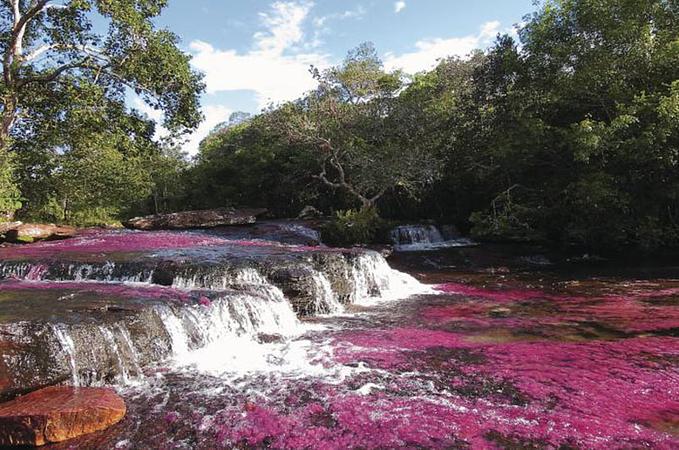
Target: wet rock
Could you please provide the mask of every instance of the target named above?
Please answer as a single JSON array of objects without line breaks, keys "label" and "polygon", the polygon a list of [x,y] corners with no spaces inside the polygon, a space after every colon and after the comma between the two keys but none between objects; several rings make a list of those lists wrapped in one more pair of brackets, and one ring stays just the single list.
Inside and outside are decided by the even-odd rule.
[{"label": "wet rock", "polygon": [[502,318],[510,316],[512,312],[511,309],[503,307],[497,307],[499,308],[490,309],[489,314],[491,317],[495,317]]},{"label": "wet rock", "polygon": [[65,441],[80,436],[105,429],[118,422],[125,416],[126,408],[123,399],[110,389],[96,388],[79,388],[54,386],[37,391],[0,405],[0,445],[26,446],[30,445],[37,446]]},{"label": "wet rock", "polygon": [[29,243],[40,240],[53,240],[70,238],[76,235],[76,228],[67,226],[59,226],[52,224],[21,224],[5,232],[8,241],[18,243]]},{"label": "wet rock", "polygon": [[452,240],[461,238],[462,236],[456,226],[452,225],[442,225],[441,224],[440,229],[442,235],[445,240]]},{"label": "wet rock", "polygon": [[3,235],[7,233],[7,232],[17,228],[18,227],[24,223],[21,222],[0,222],[0,235]]},{"label": "wet rock", "polygon": [[265,213],[267,209],[245,209],[239,210],[231,208],[219,208],[221,209],[188,211],[168,214],[160,214],[141,217],[133,218],[123,223],[128,228],[144,230],[180,229],[203,228],[211,228],[228,225],[239,225],[254,224],[258,216]]},{"label": "wet rock", "polygon": [[323,216],[322,212],[320,211],[316,208],[312,206],[308,205],[309,206],[305,206],[299,214],[297,218],[302,220],[317,219]]},{"label": "wet rock", "polygon": [[74,283],[24,283],[0,281],[0,401],[10,399],[27,392],[68,381],[81,385],[105,382],[111,383],[141,376],[144,368],[165,359],[171,352],[172,340],[163,320],[174,311],[180,316],[183,308],[190,308],[193,303],[188,295],[186,304],[180,293],[157,287],[139,288],[91,283],[82,284]]},{"label": "wet rock", "polygon": [[313,277],[313,273],[310,267],[295,264],[293,265],[272,268],[269,276],[273,284],[279,288],[290,302],[294,310],[300,315],[307,316],[319,312],[317,301],[321,293],[317,291],[317,287],[314,283]]},{"label": "wet rock", "polygon": [[329,281],[333,291],[341,303],[346,304],[350,303],[356,288],[354,280],[351,274],[351,257],[356,258],[355,254],[327,253],[318,253],[312,256],[316,267],[325,274]]},{"label": "wet rock", "polygon": [[524,256],[519,258],[519,261],[530,265],[537,266],[549,266],[554,264],[545,256],[543,255],[533,255],[529,256]]}]

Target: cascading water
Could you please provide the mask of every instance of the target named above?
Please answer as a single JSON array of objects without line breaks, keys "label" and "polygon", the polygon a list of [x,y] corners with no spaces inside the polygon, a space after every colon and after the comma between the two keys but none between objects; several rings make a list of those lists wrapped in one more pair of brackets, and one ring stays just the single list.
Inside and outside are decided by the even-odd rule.
[{"label": "cascading water", "polygon": [[[165,248],[149,251],[128,250],[124,239],[131,239],[135,245],[143,244],[138,233],[117,232],[100,238],[84,238],[69,247],[64,244],[38,244],[22,253],[0,249],[0,282],[16,291],[17,299],[32,298],[31,292],[41,292],[40,298],[53,298],[58,314],[47,308],[51,339],[58,353],[48,356],[55,361],[46,363],[43,385],[62,375],[48,369],[52,363],[66,370],[75,386],[115,382],[125,384],[138,382],[148,367],[169,361],[181,368],[187,367],[222,374],[242,374],[251,371],[283,371],[311,373],[324,369],[311,361],[309,354],[319,352],[302,337],[310,329],[298,319],[297,314],[328,315],[344,313],[346,303],[363,303],[424,292],[423,287],[411,277],[392,270],[380,254],[369,251],[339,251],[295,245],[263,245],[249,241],[233,241],[201,235],[163,233],[163,242],[168,240],[194,246],[185,248]],[[317,238],[311,230],[297,226],[291,231]],[[30,340],[35,337],[28,331],[21,339]]]},{"label": "cascading water", "polygon": [[306,226],[300,224],[292,223],[283,223],[278,226],[283,230],[307,238],[314,242],[321,243],[321,233],[318,231]]},{"label": "cascading water", "polygon": [[315,286],[315,309],[318,314],[337,314],[344,311],[344,307],[339,300],[337,295],[332,289],[331,284],[326,275],[319,271],[314,271],[312,274],[312,279]]},{"label": "cascading water", "polygon": [[472,240],[465,238],[456,238],[450,237],[446,238],[439,228],[433,225],[406,225],[395,228],[391,233],[392,242],[396,251],[404,252],[409,251],[423,251],[434,250],[444,248],[469,246],[475,244]]},{"label": "cascading water", "polygon": [[18,279],[34,281],[48,280],[55,281],[95,281],[137,283],[151,284],[154,273],[153,269],[141,267],[137,264],[118,264],[113,261],[105,261],[100,263],[76,262],[50,262],[0,261],[0,279]]},{"label": "cascading water", "polygon": [[63,353],[68,362],[72,378],[72,384],[75,386],[80,386],[80,382],[76,360],[74,343],[68,331],[62,325],[53,326],[53,331],[61,347]]},{"label": "cascading water", "polygon": [[430,292],[429,288],[423,285],[410,275],[392,269],[384,258],[377,253],[371,252],[363,254],[356,258],[351,269],[351,276],[354,286],[354,290],[351,297],[353,303],[368,304],[378,301],[402,298],[412,295]]},{"label": "cascading water", "polygon": [[107,345],[107,349],[111,351],[113,357],[118,370],[119,381],[123,384],[129,384],[131,379],[130,370],[129,372],[128,365],[123,358],[114,334],[111,330],[104,326],[100,326],[99,329]]}]

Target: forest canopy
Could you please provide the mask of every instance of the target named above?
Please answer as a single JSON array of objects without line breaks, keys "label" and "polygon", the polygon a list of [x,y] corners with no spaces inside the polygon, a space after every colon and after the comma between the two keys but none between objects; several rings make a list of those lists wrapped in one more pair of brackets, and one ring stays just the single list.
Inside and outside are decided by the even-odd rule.
[{"label": "forest canopy", "polygon": [[[1,141],[0,210],[21,206],[18,214],[79,222],[93,215],[118,219],[133,212],[233,206],[265,207],[279,217],[295,216],[308,204],[328,214],[407,221],[429,219],[453,224],[481,239],[537,240],[604,250],[632,247],[648,250],[679,246],[679,3],[674,0],[550,0],[524,19],[515,36],[499,34],[491,47],[463,57],[443,59],[433,70],[412,75],[385,69],[372,43],[359,44],[337,67],[311,70],[319,86],[300,99],[271,107],[256,116],[238,115],[215,129],[201,144],[200,153],[188,163],[177,149],[155,142],[151,122],[124,107],[124,90],[129,87],[166,112],[166,127],[180,134],[198,124],[197,96],[202,88],[199,76],[190,70],[187,57],[177,50],[175,36],[154,29],[149,19],[161,12],[164,1],[120,1],[120,11],[108,2],[72,1],[66,9],[43,8],[28,24],[23,55],[38,51],[46,35],[55,40],[50,51],[67,54],[67,70],[47,64],[34,64],[25,56],[15,56],[11,29],[16,19],[6,1],[3,7],[3,50],[8,61],[2,93],[5,121],[14,122]],[[114,25],[108,35],[94,37],[85,23],[87,8],[94,8]],[[101,48],[105,57],[77,53],[84,43]],[[29,11],[29,2],[20,2],[20,11]]]},{"label": "forest canopy", "polygon": [[191,69],[188,56],[178,49],[178,37],[166,30],[155,28],[153,21],[166,6],[167,0],[72,0],[61,2],[46,0],[7,0],[0,3],[0,49],[3,59],[0,92],[0,212],[9,217],[18,209],[19,216],[70,222],[106,221],[116,217],[131,205],[148,197],[153,191],[152,166],[162,164],[163,152],[155,137],[155,123],[126,105],[128,98],[134,94],[152,108],[163,111],[165,119],[163,124],[174,138],[191,131],[200,123],[199,96],[203,89],[202,76]]},{"label": "forest canopy", "polygon": [[444,59],[433,71],[412,75],[385,71],[373,48],[367,43],[350,52],[342,65],[316,74],[320,86],[304,98],[270,110],[245,123],[217,131],[203,143],[196,165],[188,171],[188,200],[201,207],[228,203],[264,206],[283,216],[295,215],[307,203],[327,211],[376,208],[383,217],[405,220],[432,219],[455,224],[483,239],[547,240],[596,248],[612,248],[631,245],[648,250],[679,243],[679,3],[661,0],[552,0],[524,20],[516,38],[501,34],[491,48],[466,57]]}]

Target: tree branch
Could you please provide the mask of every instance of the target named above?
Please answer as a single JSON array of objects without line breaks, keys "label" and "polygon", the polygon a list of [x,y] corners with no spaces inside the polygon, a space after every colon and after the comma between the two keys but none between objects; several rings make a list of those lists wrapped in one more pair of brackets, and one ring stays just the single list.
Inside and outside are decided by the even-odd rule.
[{"label": "tree branch", "polygon": [[36,83],[48,83],[54,81],[61,75],[69,70],[80,68],[85,69],[97,69],[102,66],[95,66],[86,64],[91,59],[88,57],[83,60],[77,63],[66,64],[57,68],[49,74],[44,75],[35,77],[31,77],[24,79],[19,82],[19,87],[23,87],[29,84]]}]

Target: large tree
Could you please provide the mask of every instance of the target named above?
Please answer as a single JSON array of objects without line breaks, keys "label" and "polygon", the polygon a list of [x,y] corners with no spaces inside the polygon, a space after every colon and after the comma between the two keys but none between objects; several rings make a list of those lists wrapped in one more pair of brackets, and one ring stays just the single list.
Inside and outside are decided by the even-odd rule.
[{"label": "large tree", "polygon": [[290,144],[305,147],[317,162],[318,169],[314,177],[325,186],[345,193],[364,209],[371,208],[388,192],[397,189],[414,195],[424,185],[431,182],[438,166],[428,153],[420,153],[416,147],[406,148],[407,138],[402,132],[409,129],[407,117],[392,115],[397,103],[398,95],[404,87],[404,75],[398,71],[390,72],[385,70],[372,44],[362,45],[351,51],[341,65],[324,71],[313,70],[320,86],[301,100],[287,104],[269,115],[274,128],[279,130]]},{"label": "large tree", "polygon": [[677,110],[679,87],[679,2],[663,0],[552,0],[528,17],[520,32],[521,46],[516,46],[506,37],[497,42],[475,80],[475,101],[480,115],[479,127],[488,129],[478,156],[494,162],[489,173],[496,183],[486,185],[494,190],[489,210],[475,216],[476,229],[484,233],[505,235],[530,229],[552,239],[599,248],[613,248],[631,244],[652,248],[665,244],[678,245],[679,189],[679,132]]},{"label": "large tree", "polygon": [[[0,4],[0,49],[3,59],[0,89],[0,210],[7,212],[16,203],[17,191],[12,185],[11,161],[26,160],[26,152],[40,152],[58,156],[74,151],[82,152],[90,132],[94,137],[92,145],[100,145],[104,136],[106,151],[119,151],[123,160],[140,157],[142,153],[158,148],[150,144],[154,131],[145,118],[125,106],[132,95],[137,95],[152,107],[164,112],[164,125],[176,137],[195,128],[201,119],[198,97],[203,88],[200,75],[191,69],[188,56],[177,48],[178,38],[170,31],[155,28],[153,21],[167,4],[167,0],[70,0],[59,2],[47,0],[3,0]],[[74,140],[65,130],[79,130]],[[17,169],[24,177],[32,167]]]}]

